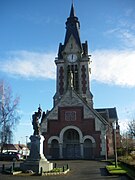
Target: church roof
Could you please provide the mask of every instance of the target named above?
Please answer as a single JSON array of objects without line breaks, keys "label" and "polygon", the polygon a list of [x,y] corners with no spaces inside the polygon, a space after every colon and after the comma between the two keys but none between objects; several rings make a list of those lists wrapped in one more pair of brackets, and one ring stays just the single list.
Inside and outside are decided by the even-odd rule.
[{"label": "church roof", "polygon": [[74,37],[77,44],[81,51],[82,53],[83,51],[83,55],[87,55],[88,53],[88,45],[86,40],[85,43],[81,43],[80,34],[80,23],[77,17],[76,16],[74,6],[74,4],[72,3],[70,12],[70,16],[67,18],[66,25],[66,33],[65,37],[64,44],[60,43],[59,45],[58,54],[58,59],[62,59],[63,57],[62,53],[68,41],[72,34],[73,36]]},{"label": "church roof", "polygon": [[66,25],[66,32],[64,45],[65,47],[71,35],[73,35],[76,41],[76,42],[80,48],[81,50],[82,48],[82,47],[80,39],[80,35],[79,31],[80,27],[80,21],[79,23],[77,16],[76,18],[73,2],[72,4],[70,14],[71,15],[67,18]]},{"label": "church roof", "polygon": [[[109,119],[118,119],[117,112],[115,107],[114,108],[99,108],[99,109],[95,109],[99,113],[102,114],[104,116],[105,114],[108,113],[108,117]],[[104,115],[103,114],[104,114]]]}]

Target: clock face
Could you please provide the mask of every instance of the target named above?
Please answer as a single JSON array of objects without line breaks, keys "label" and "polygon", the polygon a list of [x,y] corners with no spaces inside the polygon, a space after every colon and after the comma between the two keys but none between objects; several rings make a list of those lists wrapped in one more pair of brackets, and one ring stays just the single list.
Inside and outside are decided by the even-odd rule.
[{"label": "clock face", "polygon": [[69,62],[75,62],[77,59],[77,55],[75,54],[69,54],[67,58]]}]

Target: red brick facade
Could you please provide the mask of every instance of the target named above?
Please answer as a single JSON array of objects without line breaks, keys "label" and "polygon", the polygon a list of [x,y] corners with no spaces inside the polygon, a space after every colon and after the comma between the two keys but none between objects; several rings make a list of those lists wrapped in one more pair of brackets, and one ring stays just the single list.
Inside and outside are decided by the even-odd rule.
[{"label": "red brick facade", "polygon": [[[84,119],[83,114],[84,114],[83,109],[83,107],[59,107],[58,114],[58,119],[56,120],[52,120],[50,119],[48,123],[48,128],[47,133],[43,134],[45,135],[45,146],[44,153],[48,156],[50,157],[51,155],[48,146],[48,139],[52,136],[59,136],[61,131],[64,127],[70,126],[74,126],[79,128],[84,136],[90,135],[91,136],[95,139],[96,143],[96,147],[94,150],[94,158],[96,157],[100,157],[101,145],[100,147],[101,141],[100,137],[101,133],[100,131],[96,131],[95,128],[95,119],[91,118],[92,119]],[[74,120],[66,120],[65,115],[68,112],[73,112],[77,115],[76,116]]]}]

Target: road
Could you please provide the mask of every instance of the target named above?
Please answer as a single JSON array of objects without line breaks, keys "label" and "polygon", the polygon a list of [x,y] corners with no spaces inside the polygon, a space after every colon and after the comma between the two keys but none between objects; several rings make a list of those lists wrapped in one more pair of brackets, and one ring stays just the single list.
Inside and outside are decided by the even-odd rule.
[{"label": "road", "polygon": [[[57,162],[57,167],[61,167],[64,165],[68,164],[70,169],[72,170],[65,175],[47,176],[16,176],[6,175],[0,174],[0,179],[11,180],[37,180],[41,179],[48,180],[55,180],[55,179],[59,180],[63,179],[68,180],[105,180],[107,179],[112,180],[128,180],[129,178],[125,176],[110,176],[105,169],[105,167],[106,163],[104,162],[94,161],[78,160],[75,160],[71,161],[55,161],[56,164]],[[2,162],[1,160],[0,165],[0,170],[1,168],[3,163],[7,165],[5,166],[9,166],[12,164],[9,162]],[[16,166],[19,166],[19,162],[18,163],[17,161]]]}]

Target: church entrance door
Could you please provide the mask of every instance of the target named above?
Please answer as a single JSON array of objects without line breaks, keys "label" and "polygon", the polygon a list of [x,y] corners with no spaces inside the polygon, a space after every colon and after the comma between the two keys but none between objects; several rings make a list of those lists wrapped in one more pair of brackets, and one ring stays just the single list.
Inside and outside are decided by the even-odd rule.
[{"label": "church entrance door", "polygon": [[63,154],[64,158],[69,159],[76,159],[80,158],[80,141],[79,134],[76,130],[72,129],[67,130],[64,134],[63,141]]}]

